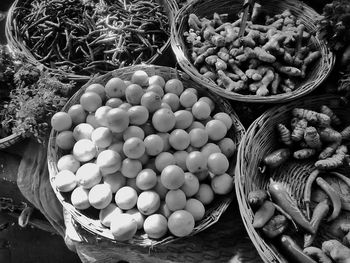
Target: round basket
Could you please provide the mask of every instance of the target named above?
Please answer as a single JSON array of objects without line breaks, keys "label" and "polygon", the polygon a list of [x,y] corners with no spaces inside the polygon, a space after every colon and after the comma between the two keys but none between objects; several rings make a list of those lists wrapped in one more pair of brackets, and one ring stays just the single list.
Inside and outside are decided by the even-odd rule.
[{"label": "round basket", "polygon": [[22,141],[26,136],[25,133],[21,134],[19,133],[15,133],[17,134],[12,134],[3,138],[0,139],[0,150],[3,149],[9,148],[10,147],[18,142]]},{"label": "round basket", "polygon": [[[230,16],[236,16],[241,12],[244,0],[233,0],[235,1],[222,0],[210,1],[198,0],[186,5],[180,9],[176,16],[172,26],[171,39],[172,48],[178,63],[185,72],[197,82],[223,97],[233,100],[246,102],[269,103],[279,103],[293,100],[301,97],[309,93],[317,87],[328,75],[331,71],[335,62],[335,58],[331,52],[327,47],[325,42],[316,37],[311,38],[312,42],[321,53],[322,57],[316,62],[312,69],[308,69],[306,77],[303,81],[296,85],[296,88],[291,92],[274,95],[265,96],[251,95],[245,95],[223,89],[210,79],[203,76],[192,63],[190,59],[190,55],[183,36],[184,32],[188,31],[188,18],[191,13],[196,14],[199,18],[204,17],[211,19],[214,13],[223,14],[229,14],[229,21],[233,21]],[[307,5],[300,1],[290,0],[283,1],[275,0],[269,0],[262,3],[261,11],[270,15],[281,13],[288,8],[291,13],[301,20],[308,32],[317,32],[316,22],[320,15]]]},{"label": "round basket", "polygon": [[[55,61],[49,61],[50,65],[42,63],[36,58],[23,39],[23,34],[27,34],[18,27],[18,21],[20,21],[24,18],[18,17],[17,11],[21,9],[26,5],[31,4],[31,1],[25,0],[15,0],[8,11],[5,28],[5,33],[8,45],[14,51],[24,55],[27,60],[35,65],[48,70],[53,74],[64,75],[69,79],[77,81],[87,81],[90,79],[90,75],[98,73],[104,74],[105,73],[97,69],[90,74],[86,70],[83,74],[72,70],[67,70],[63,67],[59,68],[55,67]],[[174,60],[171,55],[170,36],[166,43],[151,57],[146,61],[141,61],[138,63],[142,63],[168,65],[170,58],[170,61]],[[169,20],[169,24],[171,24],[178,9],[177,4],[175,0],[157,0],[157,1],[167,15]],[[118,68],[112,61],[109,66],[116,68]],[[67,65],[72,65],[69,60],[65,59],[63,62],[67,61]],[[117,41],[114,45],[118,45]],[[103,48],[103,43],[101,45]]]},{"label": "round basket", "polygon": [[[207,92],[196,83],[189,78],[186,74],[169,67],[150,65],[136,65],[116,70],[100,76],[93,78],[78,91],[70,99],[61,111],[67,111],[69,107],[79,102],[79,98],[84,92],[86,87],[92,83],[98,83],[105,84],[111,77],[118,77],[125,80],[130,79],[131,75],[137,70],[144,70],[149,76],[158,75],[162,76],[166,81],[173,78],[180,79],[183,83],[185,88],[193,88],[197,89],[200,96],[204,94],[216,102],[217,109],[230,115],[233,122],[232,127],[227,135],[238,145],[245,132],[245,130],[229,103],[217,95]],[[95,219],[83,212],[77,210],[70,202],[69,195],[59,192],[55,186],[55,177],[58,172],[57,166],[57,162],[63,153],[58,148],[55,142],[57,133],[52,129],[48,146],[48,167],[50,176],[50,180],[57,197],[65,208],[72,216],[75,221],[79,223],[82,227],[98,237],[106,238],[110,240],[114,240],[112,233],[108,228],[102,226],[98,219],[98,215]],[[197,223],[193,231],[190,235],[193,235],[202,231],[217,222],[222,213],[224,212],[231,202],[233,197],[232,193],[222,196],[218,196],[208,208],[204,217],[201,221]],[[127,243],[145,247],[151,247],[171,242],[180,238],[169,235],[160,240],[150,239],[143,233],[137,233],[132,240],[128,241]],[[230,167],[228,173],[233,176],[236,159],[236,154],[230,158]]]},{"label": "round basket", "polygon": [[[298,107],[318,111],[322,105],[326,105],[332,109],[343,122],[349,126],[350,120],[348,112],[350,107],[341,97],[329,95],[315,97],[306,97],[305,99],[292,102],[282,106],[276,106],[268,110],[253,122],[248,129],[241,142],[238,150],[235,174],[235,185],[237,198],[242,219],[248,233],[250,237],[261,257],[266,262],[288,262],[276,247],[272,241],[263,238],[257,230],[252,225],[254,213],[248,202],[248,195],[250,191],[268,188],[270,178],[276,181],[287,184],[297,202],[300,209],[304,210],[303,196],[306,181],[311,172],[315,170],[314,162],[303,160],[290,160],[275,169],[270,171],[270,176],[263,172],[262,167],[263,160],[268,154],[277,149],[281,148],[281,143],[277,140],[278,136],[276,129],[276,124],[281,123],[285,124],[290,122],[292,116],[291,112],[293,108]],[[322,229],[322,235],[318,234],[319,242],[325,241],[330,235],[329,231],[330,223],[321,224]],[[340,169],[346,169],[348,174],[348,167],[344,167]]]}]

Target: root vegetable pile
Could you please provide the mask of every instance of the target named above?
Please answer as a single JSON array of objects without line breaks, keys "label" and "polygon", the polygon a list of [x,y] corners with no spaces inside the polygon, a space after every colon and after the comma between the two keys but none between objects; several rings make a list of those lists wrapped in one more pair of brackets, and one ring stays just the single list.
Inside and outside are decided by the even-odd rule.
[{"label": "root vegetable pile", "polygon": [[87,75],[92,73],[109,71],[124,66],[137,64],[148,60],[157,53],[162,46],[167,42],[170,33],[168,18],[163,9],[155,0],[149,1],[111,1],[107,0],[97,1],[90,0],[86,1],[77,0],[65,1],[60,0],[46,1],[24,1],[23,6],[14,10],[14,18],[17,23],[16,30],[30,52],[38,61],[51,68],[57,68],[65,71]]},{"label": "root vegetable pile", "polygon": [[60,192],[70,192],[70,200],[77,210],[97,209],[102,225],[110,229],[115,239],[121,241],[132,239],[136,233],[146,233],[150,239],[160,239],[169,233],[179,237],[189,235],[198,224],[207,216],[206,211],[217,196],[228,194],[233,188],[233,177],[229,175],[230,165],[229,159],[235,153],[236,145],[231,137],[233,123],[230,115],[220,111],[213,100],[205,96],[200,97],[196,89],[184,87],[179,79],[165,79],[160,75],[148,76],[145,71],[136,70],[129,79],[123,80],[117,77],[113,77],[103,84],[94,83],[87,86],[78,103],[70,106],[67,112],[59,112],[51,118],[52,128],[58,133],[54,141],[62,153],[57,163],[58,173],[55,178],[55,185]]},{"label": "root vegetable pile", "polygon": [[243,94],[249,94],[263,96],[292,92],[305,77],[311,65],[321,57],[321,53],[311,43],[311,35],[300,21],[287,9],[282,13],[265,19],[263,24],[248,22],[243,38],[238,37],[241,18],[232,23],[224,20],[226,16],[215,13],[212,19],[198,17],[194,14],[190,14],[188,20],[189,30],[183,33],[189,48],[190,60],[202,75],[211,79],[226,90]]}]

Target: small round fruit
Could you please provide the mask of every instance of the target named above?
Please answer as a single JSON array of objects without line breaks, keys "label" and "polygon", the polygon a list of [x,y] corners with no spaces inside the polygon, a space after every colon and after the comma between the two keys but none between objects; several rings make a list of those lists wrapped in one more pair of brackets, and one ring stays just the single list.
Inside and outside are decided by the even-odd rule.
[{"label": "small round fruit", "polygon": [[196,128],[205,129],[205,127],[201,122],[197,121],[193,121],[192,123],[186,130],[188,133],[192,130]]},{"label": "small round fruit", "polygon": [[131,208],[133,209],[128,210],[124,213],[129,214],[133,217],[132,218],[137,222],[137,229],[142,229],[145,219],[145,216],[136,208]]},{"label": "small round fruit", "polygon": [[143,106],[139,105],[135,105],[137,106],[132,106],[132,107],[128,109],[129,118],[131,126],[132,125],[141,125],[146,123],[149,117],[149,113],[147,108]]},{"label": "small round fruit", "polygon": [[180,129],[186,129],[191,126],[191,125],[193,121],[193,116],[191,112],[186,110],[179,110],[174,113],[176,119],[175,128]]},{"label": "small round fruit", "polygon": [[114,204],[112,203],[111,203],[104,208],[100,210],[99,215],[99,219],[102,224],[107,227],[110,227],[111,222],[116,215],[118,214],[122,214],[123,212],[121,209]]},{"label": "small round fruit", "polygon": [[167,220],[163,215],[159,214],[154,214],[149,216],[145,219],[143,227],[145,232],[148,236],[150,238],[158,239],[162,237],[167,233],[168,229],[168,224]]},{"label": "small round fruit", "polygon": [[207,160],[209,156],[213,153],[219,153],[221,152],[220,147],[213,143],[208,143],[202,147],[201,151],[203,155],[204,155]]},{"label": "small round fruit", "polygon": [[68,113],[64,112],[58,112],[54,114],[51,119],[51,125],[54,130],[60,132],[60,131],[69,130],[72,126],[72,121],[71,117]]},{"label": "small round fruit", "polygon": [[193,128],[189,133],[190,139],[190,143],[193,147],[197,147],[199,148],[203,146],[208,142],[208,138],[209,138],[207,133],[206,130],[199,128]]},{"label": "small round fruit", "polygon": [[71,198],[71,202],[74,207],[79,210],[83,210],[88,208],[92,205],[90,205],[88,196],[89,194],[89,190],[84,188],[80,186],[78,186],[72,191]]},{"label": "small round fruit", "polygon": [[101,126],[107,127],[108,126],[107,117],[108,112],[113,108],[109,106],[100,106],[95,112],[95,116],[96,120],[99,124]]},{"label": "small round fruit", "polygon": [[140,128],[143,129],[143,130],[145,134],[145,136],[148,136],[156,133],[156,131],[152,124],[149,122],[147,122],[142,125],[140,125]]},{"label": "small round fruit", "polygon": [[105,100],[106,96],[105,88],[102,84],[96,83],[92,83],[94,84],[90,84],[85,90],[85,92],[93,92],[97,94],[101,97],[102,100]]},{"label": "small round fruit", "polygon": [[115,201],[118,207],[124,210],[127,210],[132,208],[136,205],[138,198],[138,196],[136,190],[129,186],[124,186],[117,191],[115,195]]},{"label": "small round fruit", "polygon": [[221,150],[222,153],[228,158],[232,156],[236,151],[236,147],[237,147],[233,140],[231,138],[225,137],[227,138],[224,138],[218,142],[218,145]]},{"label": "small round fruit", "polygon": [[76,141],[74,138],[73,133],[74,132],[66,130],[58,133],[55,140],[56,144],[60,149],[65,150],[71,150],[73,147]]},{"label": "small round fruit", "polygon": [[122,175],[128,178],[135,178],[142,169],[142,164],[139,160],[127,158],[126,158],[122,161],[121,170],[120,168]]},{"label": "small round fruit", "polygon": [[150,215],[154,213],[159,209],[160,205],[160,198],[158,194],[155,191],[149,190],[145,191],[143,191],[139,196],[137,202],[137,207],[140,212],[145,215]]},{"label": "small round fruit", "polygon": [[71,154],[68,154],[61,157],[60,158],[57,163],[57,167],[58,171],[67,170],[68,170],[74,173],[77,171],[80,166],[80,162]]},{"label": "small round fruit", "polygon": [[103,183],[107,185],[111,188],[112,193],[116,193],[118,190],[126,185],[126,178],[119,172],[118,172],[111,174],[103,175]]},{"label": "small round fruit", "polygon": [[97,184],[90,189],[88,198],[91,205],[93,207],[97,209],[102,209],[108,206],[108,204],[110,204],[112,200],[112,193],[111,189],[108,185],[104,184]]},{"label": "small round fruit", "polygon": [[161,181],[161,177],[159,176],[157,176],[157,183],[153,189],[152,190],[156,191],[158,194],[161,200],[164,200],[167,192],[168,192],[168,189],[163,185]]},{"label": "small round fruit", "polygon": [[162,98],[164,95],[164,91],[162,87],[156,84],[151,84],[153,85],[148,86],[146,90],[146,92],[147,92],[151,91],[156,93],[157,94]]},{"label": "small round fruit", "polygon": [[170,211],[165,202],[166,201],[161,201],[160,207],[157,212],[157,213],[162,215],[167,218],[169,218],[169,217],[172,213],[171,209]]},{"label": "small round fruit", "polygon": [[148,80],[148,84],[149,86],[154,85],[158,85],[163,89],[165,85],[165,81],[163,77],[159,75],[152,75],[154,76],[150,76]]},{"label": "small round fruit", "polygon": [[125,141],[123,147],[123,151],[125,155],[129,158],[133,159],[137,159],[141,157],[145,152],[145,146],[144,142],[140,138],[134,137]]},{"label": "small round fruit", "polygon": [[205,183],[201,184],[200,183],[199,189],[196,195],[195,194],[195,198],[202,202],[205,205],[209,205],[214,199],[214,193],[211,187],[207,184],[203,184]]},{"label": "small round fruit", "polygon": [[161,108],[166,108],[171,110],[171,108],[169,104],[164,102],[161,103]]},{"label": "small round fruit", "polygon": [[186,151],[175,151],[173,155],[175,159],[175,164],[179,166],[179,167],[185,171],[187,171],[186,163],[186,159],[188,155],[188,152]]},{"label": "small round fruit", "polygon": [[69,114],[72,120],[73,125],[76,125],[82,123],[86,121],[87,113],[84,109],[81,104],[76,104],[74,105],[73,105],[69,108],[67,113]]},{"label": "small round fruit", "polygon": [[110,224],[110,229],[113,236],[115,240],[120,241],[126,241],[132,239],[135,234],[136,234],[137,230],[137,222],[135,221],[131,215],[124,213],[122,214],[118,214],[113,217],[113,219]]},{"label": "small round fruit", "polygon": [[152,113],[159,109],[161,106],[162,100],[160,95],[152,91],[148,91],[142,95],[140,104],[146,107],[150,113]]},{"label": "small round fruit", "polygon": [[153,135],[148,135],[144,140],[145,147],[146,153],[150,156],[155,156],[162,152],[164,148],[163,141],[163,140],[160,136],[156,134],[151,134]]},{"label": "small round fruit", "polygon": [[83,139],[78,141],[77,141],[74,146],[72,152],[74,156],[78,161],[83,162],[87,162],[93,159],[97,154],[97,149],[95,143],[88,139]]},{"label": "small round fruit", "polygon": [[102,126],[97,122],[95,115],[95,113],[89,113],[86,118],[86,123],[89,124],[95,128]]},{"label": "small round fruit", "polygon": [[195,195],[198,192],[199,188],[199,181],[197,177],[193,174],[189,172],[184,173],[185,181],[183,185],[182,185],[180,189],[185,193],[186,197],[191,197]]},{"label": "small round fruit", "polygon": [[143,130],[139,127],[137,126],[132,126],[134,125],[130,126],[123,132],[123,140],[125,141],[129,139],[129,138],[136,137],[141,139],[142,141],[145,137],[145,134]]},{"label": "small round fruit", "polygon": [[171,147],[169,143],[169,138],[170,134],[168,133],[157,133],[158,136],[160,136],[163,142],[163,148],[162,152],[169,151]]},{"label": "small round fruit", "polygon": [[149,78],[147,73],[145,71],[141,70],[137,70],[132,74],[131,78],[131,82],[135,84],[137,84],[143,87],[144,87],[148,86],[149,82]]},{"label": "small round fruit", "polygon": [[174,128],[176,121],[176,119],[174,113],[170,110],[165,108],[161,108],[154,113],[152,117],[152,123],[155,129],[159,132],[168,132]]},{"label": "small round fruit", "polygon": [[124,155],[123,152],[123,146],[124,142],[123,141],[119,141],[117,140],[108,147],[109,150],[112,150],[118,153],[120,153],[118,154],[122,157]]},{"label": "small round fruit", "polygon": [[229,166],[229,162],[226,156],[222,153],[211,153],[213,154],[209,155],[207,164],[208,166],[209,171],[213,173],[215,175],[220,175],[224,173],[228,170]]},{"label": "small round fruit", "polygon": [[201,97],[197,100],[199,101],[203,101],[207,103],[210,107],[211,112],[213,112],[215,108],[215,104],[213,100],[208,97],[204,96],[205,97]]},{"label": "small round fruit", "polygon": [[170,190],[174,190],[179,188],[183,185],[185,180],[184,177],[184,172],[179,166],[175,165],[168,165],[162,170],[161,175],[161,181],[164,186],[168,189]]},{"label": "small round fruit", "polygon": [[123,102],[118,108],[124,110],[124,111],[128,111],[132,106],[131,104],[127,102]]},{"label": "small round fruit", "polygon": [[169,190],[167,194],[166,193],[165,202],[166,204],[169,209],[169,210],[174,211],[184,209],[184,208],[186,204],[186,196],[184,192],[182,190],[178,189],[176,190]]},{"label": "small round fruit", "polygon": [[117,77],[113,77],[106,83],[104,88],[107,96],[110,98],[120,98],[124,97],[127,86],[124,81]]},{"label": "small round fruit", "polygon": [[108,126],[112,132],[119,133],[123,132],[129,125],[129,116],[128,112],[119,108],[114,108],[110,110],[109,110],[106,116],[107,120]]},{"label": "small round fruit", "polygon": [[144,92],[143,88],[140,85],[136,84],[132,84],[128,86],[125,91],[125,95],[126,101],[132,105],[139,105],[141,101],[141,97],[143,96]]},{"label": "small round fruit", "polygon": [[213,117],[213,119],[219,120],[223,122],[226,126],[228,131],[232,126],[232,122],[233,123],[231,118],[227,113],[223,112],[220,112],[216,113]]},{"label": "small round fruit", "polygon": [[170,232],[174,235],[178,237],[183,237],[189,235],[193,230],[195,225],[195,221],[192,215],[192,214],[187,211],[183,210],[178,210],[174,212],[173,212],[168,219],[168,228]]},{"label": "small round fruit", "polygon": [[210,117],[211,112],[209,104],[203,101],[197,101],[192,107],[192,113],[195,119],[196,118],[198,120],[204,120]]},{"label": "small round fruit", "polygon": [[227,194],[233,189],[234,184],[233,179],[229,174],[225,173],[224,174],[218,175],[213,178],[211,182],[211,186],[214,192],[214,193],[222,195]]},{"label": "small round fruit", "polygon": [[208,169],[205,170],[202,170],[204,171],[194,173],[194,174],[198,179],[200,182],[204,181],[207,177],[208,179],[209,173]]},{"label": "small round fruit", "polygon": [[196,93],[189,89],[185,89],[180,96],[180,104],[185,108],[190,108],[198,101],[198,97],[197,97]]},{"label": "small round fruit", "polygon": [[176,162],[175,157],[169,152],[162,152],[156,157],[155,162],[156,169],[160,172],[162,172],[164,168],[168,166],[169,165],[174,165]]},{"label": "small round fruit", "polygon": [[82,139],[91,139],[91,135],[94,129],[95,128],[91,125],[87,123],[79,123],[73,130],[73,136],[76,141],[78,141]]},{"label": "small round fruit", "polygon": [[174,149],[179,151],[184,150],[189,146],[190,142],[190,138],[189,134],[185,131],[181,129],[174,129],[170,134],[169,139],[169,143]]},{"label": "small round fruit", "polygon": [[97,93],[93,92],[85,92],[80,98],[80,103],[84,109],[85,110],[88,112],[95,112],[98,108],[102,106],[102,99]]},{"label": "small round fruit", "polygon": [[97,164],[93,163],[85,163],[77,170],[76,175],[76,180],[78,184],[79,185],[86,189],[89,189],[101,182],[102,176],[100,170]]},{"label": "small round fruit", "polygon": [[120,98],[111,98],[107,100],[105,104],[105,106],[108,106],[112,108],[117,108],[124,103],[123,102]]},{"label": "small round fruit", "polygon": [[68,170],[63,170],[59,172],[58,172],[56,176],[55,177],[55,182],[54,182],[57,189],[62,192],[67,192],[71,191],[75,188],[77,184],[75,178],[75,174],[72,172]]},{"label": "small round fruit", "polygon": [[97,147],[102,148],[106,148],[110,146],[112,142],[113,136],[109,128],[105,127],[99,127],[94,130],[93,131],[91,135],[91,139],[95,144]]},{"label": "small round fruit", "polygon": [[180,96],[184,89],[183,84],[179,79],[169,79],[165,84],[165,85],[164,89],[166,93],[173,93],[177,95],[178,96]]},{"label": "small round fruit", "polygon": [[102,174],[106,175],[107,174],[111,174],[116,172],[120,169],[122,160],[120,154],[112,150],[107,149],[100,152],[97,157],[96,162]]},{"label": "small round fruit", "polygon": [[198,151],[194,151],[190,153],[189,154],[186,159],[186,165],[189,172],[194,173],[203,171],[207,169],[207,159],[205,155],[202,152]]},{"label": "small round fruit", "polygon": [[137,175],[136,180],[136,185],[139,189],[144,190],[149,190],[156,186],[157,182],[157,176],[155,172],[151,169],[147,168],[145,169],[144,169]]},{"label": "small round fruit", "polygon": [[226,136],[227,132],[227,128],[225,124],[221,121],[219,120],[211,120],[206,124],[205,129],[207,131],[209,138],[210,139],[214,141],[218,141],[222,139]]},{"label": "small round fruit", "polygon": [[205,214],[205,208],[203,204],[198,200],[194,198],[192,198],[187,200],[184,210],[185,210],[191,213],[195,221],[199,221],[202,220]]},{"label": "small round fruit", "polygon": [[166,93],[162,98],[162,103],[164,103],[168,104],[173,112],[177,111],[180,107],[180,102],[179,98],[176,94],[172,93]]}]

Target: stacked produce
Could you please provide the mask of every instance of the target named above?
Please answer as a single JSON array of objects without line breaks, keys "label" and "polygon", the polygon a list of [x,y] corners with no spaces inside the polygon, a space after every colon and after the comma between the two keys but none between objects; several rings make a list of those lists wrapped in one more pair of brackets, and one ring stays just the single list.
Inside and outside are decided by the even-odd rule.
[{"label": "stacked produce", "polygon": [[65,1],[60,0],[48,1],[25,1],[23,6],[14,10],[14,18],[17,22],[16,29],[34,58],[48,67],[61,69],[67,72],[86,74],[108,71],[121,67],[147,61],[157,54],[168,40],[170,34],[168,18],[163,9],[156,0],[148,1],[83,1],[79,0]]},{"label": "stacked produce", "polygon": [[205,17],[199,18],[194,14],[190,14],[188,20],[189,29],[184,34],[188,46],[190,60],[202,75],[213,80],[221,87],[229,91],[246,94],[265,96],[291,92],[297,88],[299,83],[304,80],[312,64],[321,57],[321,53],[312,43],[311,36],[312,32],[308,32],[304,25],[288,9],[283,12],[271,17],[267,16],[263,18],[259,15],[252,16],[252,21],[248,22],[243,36],[239,37],[241,18],[233,22],[226,21],[227,14],[214,14],[211,20]]},{"label": "stacked produce", "polygon": [[123,80],[117,77],[110,78],[105,85],[94,83],[89,85],[81,96],[78,103],[69,107],[67,112],[58,112],[51,119],[52,128],[58,132],[55,141],[62,154],[57,163],[58,173],[55,177],[55,184],[58,190],[64,193],[69,193],[69,199],[75,208],[82,211],[91,207],[98,210],[100,223],[111,230],[115,240],[123,241],[132,239],[137,230],[145,232],[149,238],[158,239],[164,237],[168,232],[177,237],[188,236],[206,215],[206,211],[217,195],[226,195],[233,189],[233,179],[229,172],[230,165],[229,158],[235,153],[236,145],[229,136],[232,125],[232,119],[227,113],[218,111],[215,106],[215,102],[205,96],[201,97],[194,88],[185,88],[179,79],[170,79],[166,81],[161,75],[148,76],[144,70],[136,70],[129,79]]}]

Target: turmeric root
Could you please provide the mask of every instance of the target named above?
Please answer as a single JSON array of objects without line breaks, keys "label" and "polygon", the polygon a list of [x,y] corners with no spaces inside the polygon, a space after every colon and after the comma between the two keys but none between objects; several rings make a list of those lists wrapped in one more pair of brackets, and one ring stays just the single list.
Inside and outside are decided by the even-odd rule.
[{"label": "turmeric root", "polygon": [[234,61],[235,60],[231,59],[229,60],[229,64],[233,72],[239,76],[240,76],[241,80],[243,81],[247,81],[247,77],[244,72],[240,69]]},{"label": "turmeric root", "polygon": [[262,75],[259,74],[257,70],[253,69],[248,69],[247,71],[246,69],[245,75],[249,78],[255,81],[258,81],[262,79]]},{"label": "turmeric root", "polygon": [[341,131],[342,139],[345,140],[349,140],[350,138],[350,125],[346,127]]},{"label": "turmeric root", "polygon": [[327,256],[325,252],[323,252],[320,248],[314,247],[306,247],[308,248],[304,248],[303,252],[307,255],[321,263],[332,263],[332,260]]},{"label": "turmeric root", "polygon": [[340,125],[341,123],[341,121],[338,116],[334,113],[332,109],[331,109],[327,106],[326,105],[322,105],[320,111],[321,113],[325,114],[331,118],[331,123],[335,125]]},{"label": "turmeric root", "polygon": [[328,158],[334,154],[336,150],[339,146],[340,145],[340,141],[336,141],[330,144],[321,151],[321,153],[320,153],[318,158],[321,160]]},{"label": "turmeric root", "polygon": [[217,55],[209,55],[211,56],[207,56],[205,59],[206,64],[208,64],[210,66],[215,66],[216,61],[217,63],[218,57]]},{"label": "turmeric root", "polygon": [[197,31],[200,31],[202,27],[202,23],[199,19],[195,14],[191,13],[189,16],[188,22],[189,28],[191,28]]},{"label": "turmeric root", "polygon": [[244,89],[244,85],[243,81],[238,81],[236,82],[234,81],[225,74],[222,70],[218,70],[217,73],[219,78],[222,82],[226,90],[231,91],[237,92],[243,89]]},{"label": "turmeric root", "polygon": [[218,57],[216,60],[215,65],[216,70],[226,70],[227,68],[227,64],[224,62],[226,61],[224,61]]},{"label": "turmeric root", "polygon": [[261,61],[269,63],[273,63],[276,61],[276,57],[268,53],[263,49],[260,47],[256,47],[253,49],[249,47],[246,47],[244,50],[244,54],[236,56],[236,60],[241,63],[253,58],[256,58],[260,60]]},{"label": "turmeric root", "polygon": [[274,95],[278,93],[278,88],[280,84],[281,80],[281,77],[279,73],[275,72],[275,75],[273,80],[271,84],[271,94],[275,94]]},{"label": "turmeric root", "polygon": [[279,135],[279,137],[282,142],[283,143],[288,146],[290,146],[294,143],[293,142],[291,138],[291,133],[289,129],[284,125],[283,124],[279,124],[278,123],[277,128]]},{"label": "turmeric root", "polygon": [[269,91],[267,87],[264,85],[260,85],[260,86],[256,91],[256,95],[259,96],[265,96],[269,95]]},{"label": "turmeric root", "polygon": [[297,142],[303,139],[304,137],[304,133],[308,123],[307,123],[306,119],[302,119],[298,121],[294,129],[293,129],[291,137],[293,141]]},{"label": "turmeric root", "polygon": [[268,68],[267,68],[266,72],[262,79],[260,81],[250,84],[250,90],[256,89],[256,95],[261,96],[265,96],[269,94],[269,92],[268,87],[273,80],[274,78],[274,71]]},{"label": "turmeric root", "polygon": [[311,126],[310,126],[306,128],[304,134],[304,139],[308,146],[313,149],[320,150],[322,146],[322,143],[320,139],[320,136],[317,131],[315,127]]},{"label": "turmeric root", "polygon": [[343,164],[345,157],[344,155],[338,154],[333,154],[332,156],[325,159],[319,160],[315,162],[315,166],[320,169],[327,170],[329,170],[337,168],[343,165]]},{"label": "turmeric root", "polygon": [[299,108],[294,108],[292,112],[293,116],[300,118],[305,118],[308,122],[315,123],[316,123],[322,126],[329,126],[331,121],[329,116],[326,115],[321,113],[316,112],[316,111]]},{"label": "turmeric root", "polygon": [[283,148],[276,150],[269,154],[264,158],[264,162],[267,166],[271,168],[275,168],[282,164],[283,163],[289,158],[291,153],[289,148]]},{"label": "turmeric root", "polygon": [[273,63],[274,68],[281,73],[285,74],[291,77],[298,77],[302,76],[302,72],[298,68],[290,66],[284,66],[280,63],[278,62],[274,62],[276,63]]},{"label": "turmeric root", "polygon": [[340,229],[345,233],[345,235],[342,241],[346,246],[349,246],[350,244],[350,224],[348,223],[343,223],[340,225]]},{"label": "turmeric root", "polygon": [[304,149],[298,150],[293,153],[293,157],[296,159],[306,159],[311,157],[315,155],[316,154],[316,150],[312,148],[306,148]]},{"label": "turmeric root", "polygon": [[[197,66],[203,63],[204,63],[206,58],[215,54],[216,50],[216,48],[214,47],[209,47],[201,54],[200,54],[194,62],[194,65]],[[215,65],[215,62],[214,63]]]},{"label": "turmeric root", "polygon": [[336,262],[339,263],[350,263],[350,249],[337,240],[333,239],[335,240],[329,240],[322,243],[322,250]]},{"label": "turmeric root", "polygon": [[311,52],[308,55],[305,59],[302,66],[301,71],[301,76],[304,78],[306,74],[306,70],[308,66],[309,65],[316,60],[321,57],[321,53],[318,49],[317,51]]},{"label": "turmeric root", "polygon": [[326,127],[324,128],[319,130],[319,134],[322,141],[326,142],[330,142],[341,141],[342,139],[342,135],[338,132],[330,127]]}]

